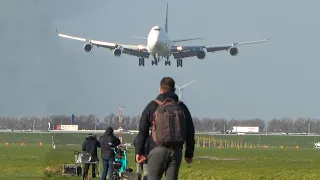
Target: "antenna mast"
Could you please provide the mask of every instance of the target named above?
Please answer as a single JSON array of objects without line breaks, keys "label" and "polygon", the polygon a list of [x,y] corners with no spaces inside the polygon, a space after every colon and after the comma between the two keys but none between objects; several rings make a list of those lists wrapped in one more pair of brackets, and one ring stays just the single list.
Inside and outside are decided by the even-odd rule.
[{"label": "antenna mast", "polygon": [[122,142],[122,126],[123,122],[122,124],[122,118],[124,107],[123,105],[122,108],[119,104],[119,128],[120,132],[119,137],[121,144]]}]

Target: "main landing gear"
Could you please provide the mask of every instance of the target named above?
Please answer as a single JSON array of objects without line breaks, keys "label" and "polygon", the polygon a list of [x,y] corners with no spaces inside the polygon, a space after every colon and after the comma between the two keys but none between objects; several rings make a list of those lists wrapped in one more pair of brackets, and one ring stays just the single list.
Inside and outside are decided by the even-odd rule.
[{"label": "main landing gear", "polygon": [[[139,57],[139,66],[145,66],[145,59],[143,57]],[[183,58],[178,58],[177,61],[177,67],[181,67],[183,66],[182,59]],[[171,66],[171,61],[170,63],[169,57],[166,57],[165,64],[165,66]],[[157,59],[155,59],[151,61],[152,65],[158,65],[159,59],[158,57]]]},{"label": "main landing gear", "polygon": [[157,60],[153,60],[151,61],[152,65],[158,65],[158,61]]},{"label": "main landing gear", "polygon": [[183,65],[182,60],[183,59],[179,58],[177,60],[177,67],[180,67],[178,66],[182,67]]},{"label": "main landing gear", "polygon": [[139,57],[139,66],[144,66],[145,65],[145,61],[143,57]]},{"label": "main landing gear", "polygon": [[165,62],[165,66],[169,65],[170,67],[171,63],[169,59],[169,56],[167,56]]},{"label": "main landing gear", "polygon": [[158,63],[160,60],[160,55],[159,57],[156,53],[155,55],[153,55],[154,60],[151,61],[152,65],[158,65]]}]

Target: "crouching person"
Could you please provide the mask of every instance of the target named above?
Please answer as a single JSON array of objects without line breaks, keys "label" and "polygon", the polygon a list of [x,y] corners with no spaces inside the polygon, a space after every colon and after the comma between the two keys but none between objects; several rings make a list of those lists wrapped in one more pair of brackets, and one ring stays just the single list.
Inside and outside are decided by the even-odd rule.
[{"label": "crouching person", "polygon": [[103,171],[101,176],[101,180],[105,180],[109,169],[109,180],[112,180],[113,172],[113,163],[115,159],[115,154],[113,149],[121,143],[119,138],[116,137],[113,133],[113,129],[112,127],[108,127],[105,132],[100,138],[101,153],[101,157],[103,165]]}]

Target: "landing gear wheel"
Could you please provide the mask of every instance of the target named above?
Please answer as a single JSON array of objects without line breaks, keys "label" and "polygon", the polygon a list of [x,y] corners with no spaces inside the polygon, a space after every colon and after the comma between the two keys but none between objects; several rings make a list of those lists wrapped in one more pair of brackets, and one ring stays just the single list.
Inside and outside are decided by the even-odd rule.
[{"label": "landing gear wheel", "polygon": [[152,65],[155,65],[153,64],[158,65],[156,64],[160,61],[160,57],[158,57],[158,55],[154,54],[156,55],[153,55],[153,59],[155,60],[152,61]]},{"label": "landing gear wheel", "polygon": [[139,66],[144,66],[144,62],[145,62],[143,57],[142,57],[140,58],[139,59]]},{"label": "landing gear wheel", "polygon": [[178,58],[180,59],[177,59],[177,67],[180,67],[178,66],[182,67],[183,63],[182,65],[182,59]]},{"label": "landing gear wheel", "polygon": [[153,60],[152,63],[152,65],[157,65],[158,63],[158,61],[157,60]]},{"label": "landing gear wheel", "polygon": [[169,60],[168,60],[165,61],[165,66],[169,65],[170,67],[171,63]]}]

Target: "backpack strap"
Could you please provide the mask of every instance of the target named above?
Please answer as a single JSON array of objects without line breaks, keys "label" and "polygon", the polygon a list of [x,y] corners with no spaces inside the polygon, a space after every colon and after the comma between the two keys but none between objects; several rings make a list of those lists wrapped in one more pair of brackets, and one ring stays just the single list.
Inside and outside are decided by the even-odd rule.
[{"label": "backpack strap", "polygon": [[[175,101],[173,99],[169,98],[165,99],[162,103],[161,101],[156,99],[154,100],[153,101],[157,103],[159,105],[163,104],[165,101],[170,100]],[[180,104],[184,102],[178,100],[176,103],[179,105]]]},{"label": "backpack strap", "polygon": [[155,102],[159,105],[163,104],[162,103],[160,100],[154,99],[156,100],[152,100]]},{"label": "backpack strap", "polygon": [[174,99],[170,98],[166,98],[162,103],[164,104],[166,102],[171,102],[176,103]]}]

